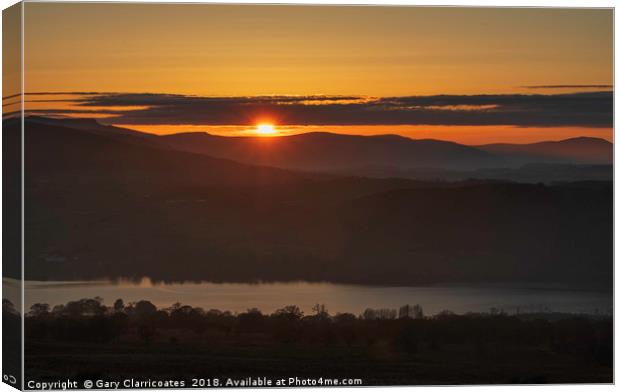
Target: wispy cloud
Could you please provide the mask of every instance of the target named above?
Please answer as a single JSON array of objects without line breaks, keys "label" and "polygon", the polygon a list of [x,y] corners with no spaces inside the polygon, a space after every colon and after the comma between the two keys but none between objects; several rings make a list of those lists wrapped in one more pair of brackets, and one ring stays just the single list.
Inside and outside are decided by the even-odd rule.
[{"label": "wispy cloud", "polygon": [[522,86],[522,88],[531,89],[609,89],[613,88],[613,85],[599,84],[593,84],[571,85],[567,84],[565,85],[536,85]]}]

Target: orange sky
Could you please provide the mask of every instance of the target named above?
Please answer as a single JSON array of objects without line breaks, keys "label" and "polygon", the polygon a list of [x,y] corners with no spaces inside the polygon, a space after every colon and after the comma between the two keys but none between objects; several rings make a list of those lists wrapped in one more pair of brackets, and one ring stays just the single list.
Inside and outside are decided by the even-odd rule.
[{"label": "orange sky", "polygon": [[[609,9],[551,9],[379,7],[164,4],[64,3],[25,3],[25,92],[93,91],[98,92],[144,92],[215,96],[298,95],[360,95],[376,97],[451,94],[532,94],[567,93],[584,89],[528,89],[523,86],[544,85],[611,85],[613,81],[613,12]],[[472,144],[502,141],[537,141],[584,135],[612,138],[611,128],[573,127],[456,126],[311,126],[301,124],[279,128],[286,133],[319,130],[362,134],[397,133],[412,137],[446,139]],[[170,132],[185,129],[190,125],[181,123],[174,126],[138,126],[144,130]],[[224,128],[202,126],[207,131],[223,134],[238,134],[248,126]]]},{"label": "orange sky", "polygon": [[27,75],[26,91],[89,91],[168,92],[205,95],[326,94],[352,94],[382,96],[442,94],[509,93],[527,85],[612,83],[612,10],[384,7],[290,6],[251,5],[40,3],[25,3],[25,67]]}]

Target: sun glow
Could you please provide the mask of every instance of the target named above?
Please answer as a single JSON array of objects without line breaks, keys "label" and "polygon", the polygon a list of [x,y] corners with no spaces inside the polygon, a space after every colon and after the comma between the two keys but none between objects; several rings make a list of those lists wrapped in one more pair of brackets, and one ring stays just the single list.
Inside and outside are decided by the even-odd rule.
[{"label": "sun glow", "polygon": [[273,124],[258,124],[255,131],[258,135],[275,135],[277,132]]}]

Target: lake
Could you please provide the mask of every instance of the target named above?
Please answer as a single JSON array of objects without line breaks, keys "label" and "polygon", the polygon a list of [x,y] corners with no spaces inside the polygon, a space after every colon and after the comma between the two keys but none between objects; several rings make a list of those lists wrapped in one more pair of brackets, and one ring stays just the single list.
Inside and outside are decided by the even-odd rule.
[{"label": "lake", "polygon": [[[308,314],[315,303],[325,304],[330,313],[346,312],[360,314],[367,308],[396,308],[405,304],[420,304],[428,316],[448,309],[456,313],[477,312],[487,312],[492,308],[503,309],[506,313],[548,311],[573,313],[612,314],[612,293],[604,291],[571,290],[556,288],[526,287],[509,287],[493,285],[449,285],[402,287],[368,286],[309,282],[248,284],[234,283],[195,283],[155,284],[147,278],[138,283],[127,281],[48,282],[26,281],[25,305],[27,310],[33,303],[47,303],[53,306],[82,298],[102,297],[106,305],[111,305],[117,298],[121,298],[127,303],[144,299],[150,301],[159,307],[167,307],[177,302],[207,309],[216,309],[241,312],[254,307],[264,312],[271,312],[286,305],[295,304]],[[4,279],[5,297],[17,304],[19,296],[18,281]]]}]

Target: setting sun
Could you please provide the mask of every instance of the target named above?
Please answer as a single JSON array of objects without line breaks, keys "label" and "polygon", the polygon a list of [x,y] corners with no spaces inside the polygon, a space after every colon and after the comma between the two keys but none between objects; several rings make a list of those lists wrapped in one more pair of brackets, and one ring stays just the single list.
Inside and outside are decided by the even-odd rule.
[{"label": "setting sun", "polygon": [[256,128],[256,133],[260,135],[273,135],[277,133],[277,131],[274,126],[275,125],[269,124],[258,124]]}]

